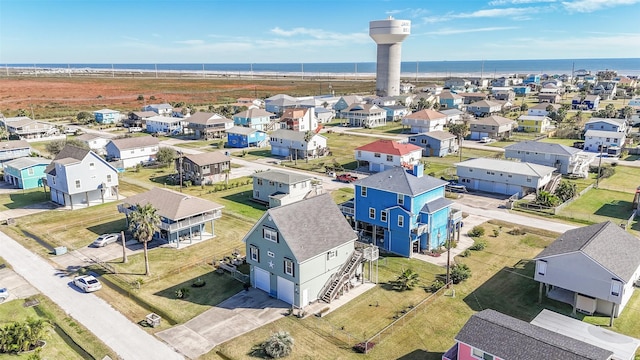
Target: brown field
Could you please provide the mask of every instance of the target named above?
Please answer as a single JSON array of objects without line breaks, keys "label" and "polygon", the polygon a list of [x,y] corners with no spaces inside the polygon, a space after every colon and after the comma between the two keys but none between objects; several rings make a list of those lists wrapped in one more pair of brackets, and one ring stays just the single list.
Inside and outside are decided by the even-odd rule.
[{"label": "brown field", "polygon": [[[169,103],[184,102],[189,105],[202,106],[213,104],[227,104],[234,103],[238,97],[252,97],[265,98],[281,93],[285,93],[293,96],[327,94],[330,88],[338,95],[352,93],[372,92],[376,84],[372,81],[308,80],[294,79],[262,80],[197,79],[172,79],[92,78],[33,77],[2,77],[0,81],[0,111],[7,117],[15,115],[22,108],[37,119],[75,116],[79,111],[89,111],[106,108],[123,111],[137,110],[146,103]],[[144,101],[137,100],[140,94],[144,96]]]}]

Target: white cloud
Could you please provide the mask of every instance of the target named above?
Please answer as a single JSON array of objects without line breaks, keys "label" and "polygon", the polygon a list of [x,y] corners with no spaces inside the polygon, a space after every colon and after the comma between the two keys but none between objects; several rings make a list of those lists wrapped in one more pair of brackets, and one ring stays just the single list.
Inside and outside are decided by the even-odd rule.
[{"label": "white cloud", "polygon": [[196,46],[203,45],[206,43],[202,40],[196,39],[189,39],[191,40],[187,40],[175,41],[175,43],[180,44],[192,46]]},{"label": "white cloud", "polygon": [[[558,37],[548,38],[544,37],[536,38],[518,38],[505,43],[498,43],[484,44],[484,46],[499,49],[511,50],[517,48],[537,53],[538,57],[557,58],[563,57],[570,58],[575,58],[579,57],[592,58],[594,54],[592,44],[596,43],[607,44],[607,48],[612,50],[607,54],[611,57],[640,57],[640,48],[629,45],[640,43],[640,33],[619,33],[617,34],[607,34],[590,36],[572,37]],[[617,52],[612,49],[620,49],[622,52]]]},{"label": "white cloud", "polygon": [[370,41],[367,32],[345,34],[327,31],[320,29],[304,28],[300,27],[287,30],[277,27],[270,30],[270,32],[276,35],[289,38],[297,36],[306,37],[319,40],[343,41],[354,42],[361,42]]},{"label": "white cloud", "polygon": [[430,12],[426,9],[420,8],[407,8],[403,9],[394,9],[384,12],[388,15],[394,16],[400,14],[406,16],[410,18],[415,18],[429,13]]},{"label": "white cloud", "polygon": [[483,18],[491,18],[508,17],[513,19],[522,20],[528,19],[529,15],[544,11],[547,8],[539,7],[524,7],[522,8],[512,7],[510,8],[499,8],[480,10],[468,13],[454,13],[450,12],[439,16],[431,16],[422,18],[423,23],[434,23],[448,21],[454,19]]},{"label": "white cloud", "polygon": [[573,12],[592,12],[606,8],[608,8],[625,5],[632,5],[640,2],[640,0],[575,0],[571,1],[563,1],[562,4],[568,11]]},{"label": "white cloud", "polygon": [[461,29],[448,28],[442,29],[436,31],[430,32],[424,34],[431,35],[449,35],[469,33],[484,32],[498,31],[505,30],[517,29],[519,27],[487,27],[483,28]]},{"label": "white cloud", "polygon": [[510,4],[517,5],[522,4],[543,3],[549,3],[559,1],[557,0],[493,0],[488,3],[488,5],[493,6],[497,6]]}]

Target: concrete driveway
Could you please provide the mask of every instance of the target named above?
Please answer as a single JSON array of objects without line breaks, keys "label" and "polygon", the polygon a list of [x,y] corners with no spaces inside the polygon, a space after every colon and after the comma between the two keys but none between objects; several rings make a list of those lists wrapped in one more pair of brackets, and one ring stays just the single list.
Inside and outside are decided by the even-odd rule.
[{"label": "concrete driveway", "polygon": [[5,301],[9,301],[19,299],[24,299],[39,293],[36,289],[32,286],[23,278],[17,274],[12,270],[8,268],[0,269],[0,288],[7,288],[9,291],[9,298]]},{"label": "concrete driveway", "polygon": [[272,298],[263,291],[251,288],[247,291],[242,291],[209,310],[183,324],[155,334],[185,356],[194,359],[210,351],[216,346],[227,341],[279,319],[286,314],[290,306],[282,301]]}]

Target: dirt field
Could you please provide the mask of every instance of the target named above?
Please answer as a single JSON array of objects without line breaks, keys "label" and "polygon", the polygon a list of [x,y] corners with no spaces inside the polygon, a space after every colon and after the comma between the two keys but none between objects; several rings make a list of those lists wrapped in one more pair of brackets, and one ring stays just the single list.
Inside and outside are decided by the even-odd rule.
[{"label": "dirt field", "polygon": [[[15,116],[21,108],[29,115],[33,112],[36,119],[74,116],[81,111],[90,111],[106,108],[122,111],[139,110],[145,103],[184,102],[189,105],[202,106],[232,103],[239,97],[253,97],[264,98],[281,93],[285,93],[296,96],[326,94],[332,89],[337,95],[358,92],[371,92],[376,85],[371,81],[331,81],[273,80],[166,79],[90,78],[36,77],[2,77],[0,81],[0,111],[6,117]],[[145,100],[137,100],[140,94]]]}]

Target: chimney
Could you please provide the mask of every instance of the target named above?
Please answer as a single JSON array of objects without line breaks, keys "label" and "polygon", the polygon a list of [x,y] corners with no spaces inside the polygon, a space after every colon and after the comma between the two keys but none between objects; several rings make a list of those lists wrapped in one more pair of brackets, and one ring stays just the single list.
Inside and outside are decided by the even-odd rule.
[{"label": "chimney", "polygon": [[423,177],[424,173],[424,166],[422,163],[418,163],[413,166],[413,175],[419,178]]}]

